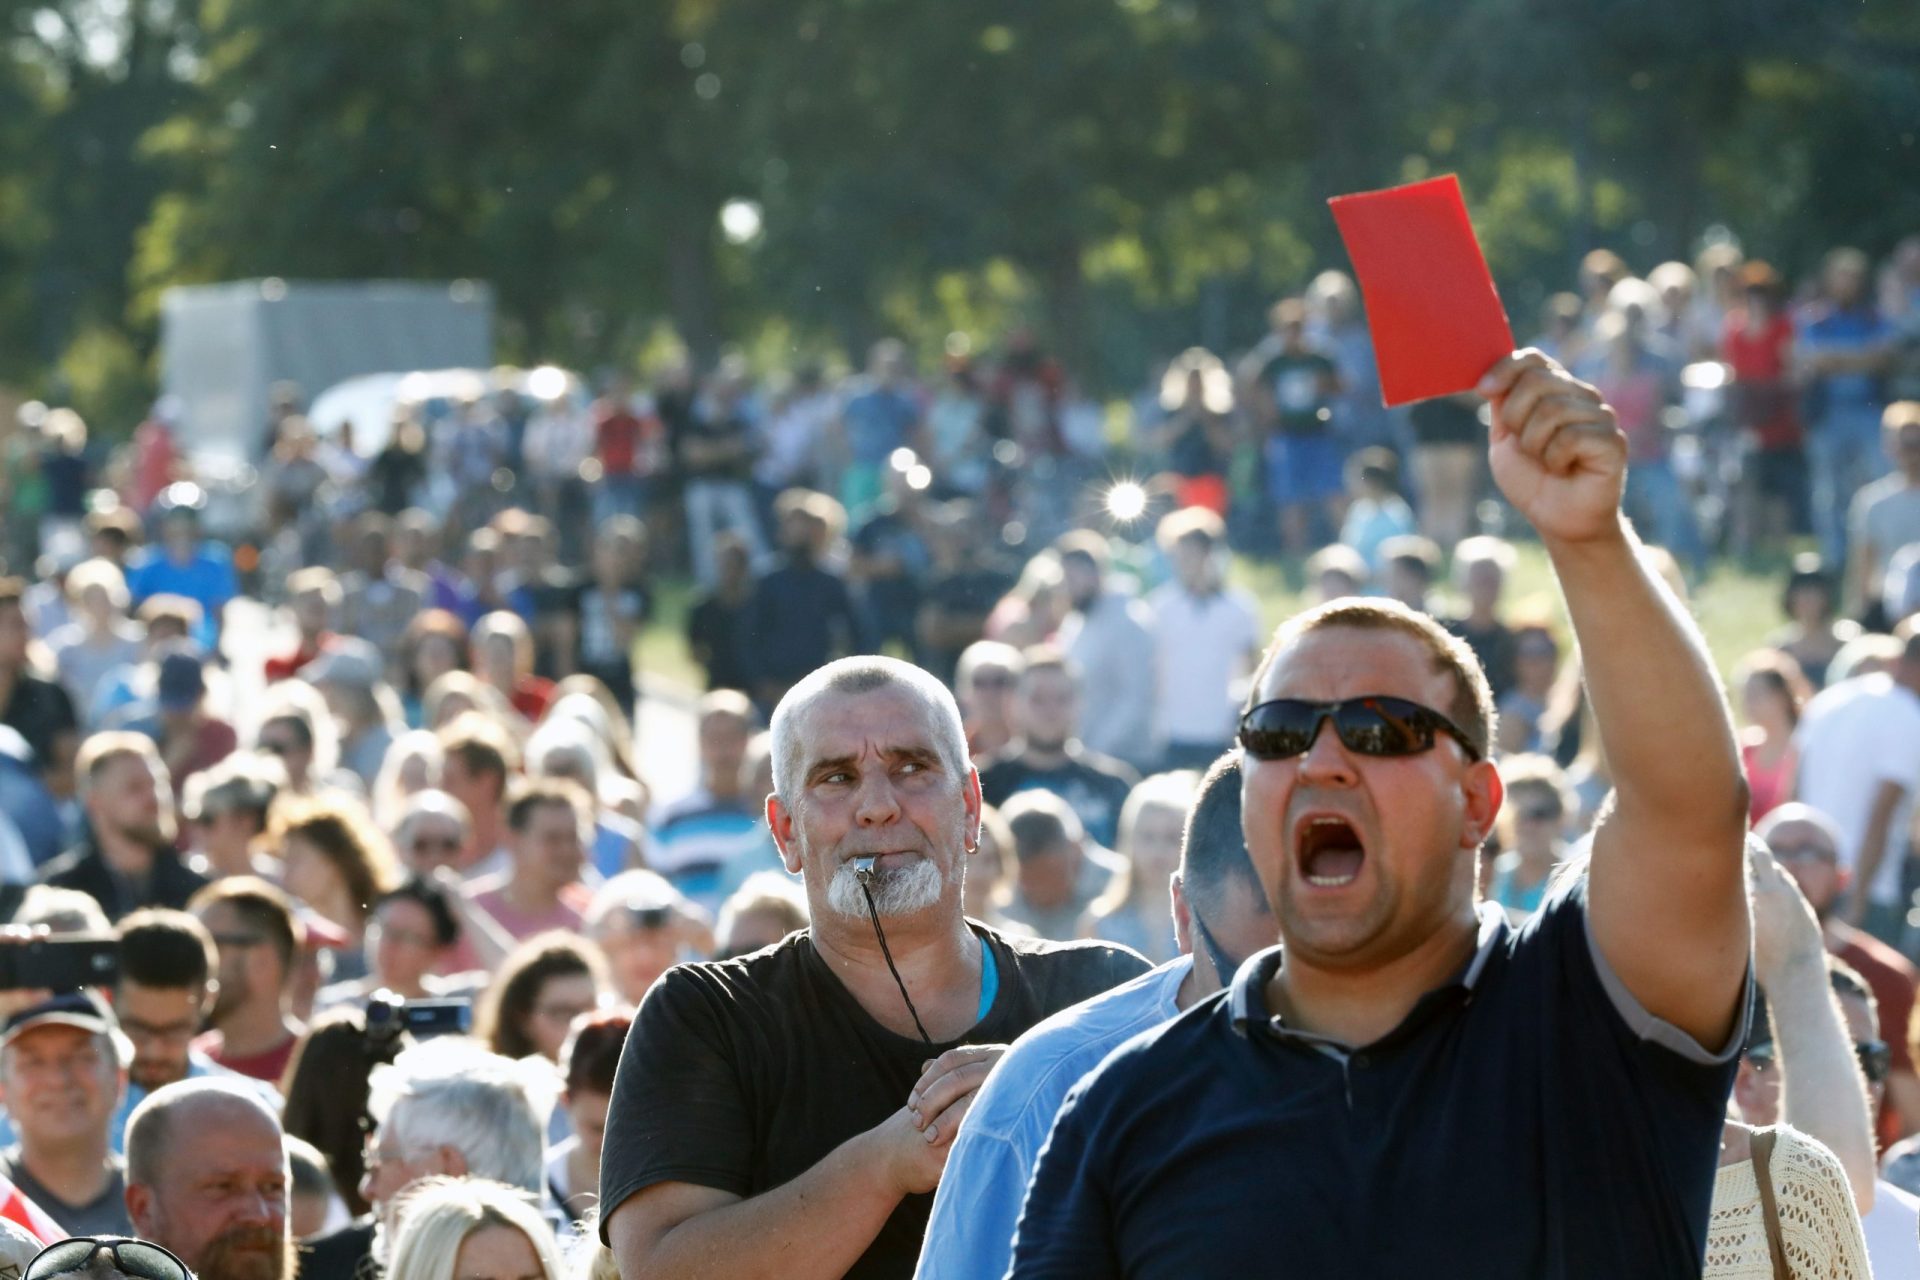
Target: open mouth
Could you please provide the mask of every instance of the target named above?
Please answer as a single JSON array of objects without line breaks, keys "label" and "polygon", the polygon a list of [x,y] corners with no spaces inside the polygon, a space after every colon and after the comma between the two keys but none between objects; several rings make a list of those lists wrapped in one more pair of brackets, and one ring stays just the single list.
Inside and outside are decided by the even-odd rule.
[{"label": "open mouth", "polygon": [[1306,883],[1319,888],[1339,888],[1354,883],[1365,862],[1364,846],[1358,831],[1347,819],[1333,815],[1316,815],[1304,819],[1296,829],[1295,844],[1299,867]]}]

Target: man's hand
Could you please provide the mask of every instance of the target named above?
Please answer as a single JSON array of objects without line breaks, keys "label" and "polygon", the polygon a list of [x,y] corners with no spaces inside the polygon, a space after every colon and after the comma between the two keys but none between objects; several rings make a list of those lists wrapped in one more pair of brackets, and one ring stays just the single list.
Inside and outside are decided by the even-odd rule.
[{"label": "man's hand", "polygon": [[1003,1046],[966,1046],[949,1051],[928,1063],[904,1106],[870,1133],[885,1164],[888,1181],[901,1195],[925,1193],[935,1190],[959,1126],[976,1092],[1007,1047]]},{"label": "man's hand", "polygon": [[1490,464],[1499,489],[1546,540],[1573,543],[1620,536],[1620,508],[1626,476],[1626,441],[1611,410],[1595,388],[1575,378],[1542,352],[1528,348],[1499,361],[1481,380],[1476,390],[1491,403]]},{"label": "man's hand", "polygon": [[948,1051],[927,1064],[909,1097],[907,1108],[926,1135],[928,1143],[949,1144],[976,1091],[984,1083],[994,1064],[1006,1051],[1006,1045],[964,1046]]},{"label": "man's hand", "polygon": [[1756,974],[1763,988],[1771,988],[1776,976],[1796,965],[1812,964],[1824,968],[1824,942],[1817,917],[1797,884],[1780,867],[1773,855],[1755,839],[1748,839],[1749,890],[1753,919],[1753,946]]}]

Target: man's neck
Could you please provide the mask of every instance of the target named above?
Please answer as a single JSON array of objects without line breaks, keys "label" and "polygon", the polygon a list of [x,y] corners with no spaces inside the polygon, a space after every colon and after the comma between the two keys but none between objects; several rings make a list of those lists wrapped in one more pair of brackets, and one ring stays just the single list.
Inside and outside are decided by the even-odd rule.
[{"label": "man's neck", "polygon": [[66,1143],[22,1144],[22,1162],[29,1174],[66,1205],[79,1206],[91,1203],[106,1191],[113,1174],[106,1134],[102,1132]]},{"label": "man's neck", "polygon": [[224,1055],[230,1057],[253,1057],[265,1054],[279,1047],[298,1033],[278,1000],[270,1003],[263,1001],[231,1011],[219,1025]]},{"label": "man's neck", "polygon": [[553,912],[560,904],[559,888],[538,877],[524,874],[516,870],[503,886],[502,895],[507,904],[516,911],[528,915],[540,915]]},{"label": "man's neck", "polygon": [[722,804],[733,804],[741,802],[745,791],[735,782],[720,781],[703,774],[701,786],[714,802]]},{"label": "man's neck", "polygon": [[1191,964],[1176,993],[1174,1001],[1177,1011],[1184,1012],[1221,989],[1221,983],[1211,962],[1195,952],[1189,956]]},{"label": "man's neck", "polygon": [[483,810],[472,813],[472,845],[474,855],[471,861],[475,863],[488,859],[500,845],[500,816],[496,810]]},{"label": "man's neck", "polygon": [[1024,743],[1020,756],[1021,762],[1031,768],[1044,770],[1057,768],[1067,763],[1071,759],[1070,741],[1044,746],[1027,739]]},{"label": "man's neck", "polygon": [[148,875],[152,871],[157,851],[152,847],[101,824],[96,824],[94,830],[96,843],[104,859],[110,868],[124,875],[136,877]]},{"label": "man's neck", "polygon": [[[981,975],[981,945],[955,907],[945,902],[918,914],[881,919],[887,947],[928,1034],[937,1044],[957,1039],[977,1023]],[[815,949],[866,1012],[887,1029],[905,1037],[919,1035],[868,917],[844,918],[824,907],[816,912],[810,934]]]},{"label": "man's neck", "polygon": [[1475,949],[1479,921],[1470,915],[1438,930],[1419,947],[1380,966],[1354,970],[1321,970],[1295,956],[1287,959],[1267,986],[1266,998],[1271,1011],[1280,1015],[1289,1026],[1357,1048],[1376,1042],[1401,1024],[1423,995],[1441,986],[1466,966]]}]

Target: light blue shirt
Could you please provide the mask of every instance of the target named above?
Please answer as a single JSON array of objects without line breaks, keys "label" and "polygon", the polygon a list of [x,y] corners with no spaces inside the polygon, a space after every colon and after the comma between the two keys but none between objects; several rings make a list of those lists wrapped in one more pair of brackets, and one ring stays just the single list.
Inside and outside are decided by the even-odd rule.
[{"label": "light blue shirt", "polygon": [[1032,1171],[1067,1093],[1122,1043],[1177,1016],[1177,994],[1193,965],[1185,955],[1094,998],[1056,1013],[1022,1035],[999,1061],[964,1118],[940,1179],[915,1280],[974,1280],[1005,1275],[1011,1262],[1013,1238]]}]

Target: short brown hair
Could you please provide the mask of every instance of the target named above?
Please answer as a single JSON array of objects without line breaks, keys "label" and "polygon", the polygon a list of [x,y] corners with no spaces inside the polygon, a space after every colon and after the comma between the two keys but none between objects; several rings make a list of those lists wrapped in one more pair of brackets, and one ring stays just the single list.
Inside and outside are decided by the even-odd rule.
[{"label": "short brown hair", "polygon": [[510,736],[485,715],[469,711],[460,714],[439,733],[440,743],[446,756],[458,758],[467,772],[474,775],[493,774],[500,778],[503,792],[509,776],[518,769],[520,753]]},{"label": "short brown hair", "polygon": [[1340,598],[1290,618],[1277,630],[1249,684],[1249,700],[1257,699],[1268,672],[1283,653],[1314,632],[1332,629],[1397,632],[1416,640],[1429,654],[1434,670],[1451,676],[1456,692],[1445,712],[1464,733],[1479,759],[1489,759],[1497,721],[1494,698],[1486,674],[1471,648],[1428,616],[1389,599]]},{"label": "short brown hair", "polygon": [[509,797],[505,814],[508,829],[517,834],[524,832],[530,824],[533,812],[542,807],[567,807],[572,809],[583,831],[590,830],[595,820],[595,804],[584,788],[571,778],[543,776],[519,780]]},{"label": "short brown hair", "polygon": [[133,756],[144,760],[160,774],[165,774],[165,766],[152,739],[145,734],[122,730],[96,732],[84,740],[75,756],[74,771],[83,792],[106,766],[123,757]]},{"label": "short brown hair", "polygon": [[236,876],[215,881],[198,890],[187,904],[187,910],[198,918],[214,905],[227,904],[247,923],[268,936],[282,961],[286,976],[292,975],[295,954],[306,945],[305,928],[296,914],[289,895],[272,884],[255,876]]}]

